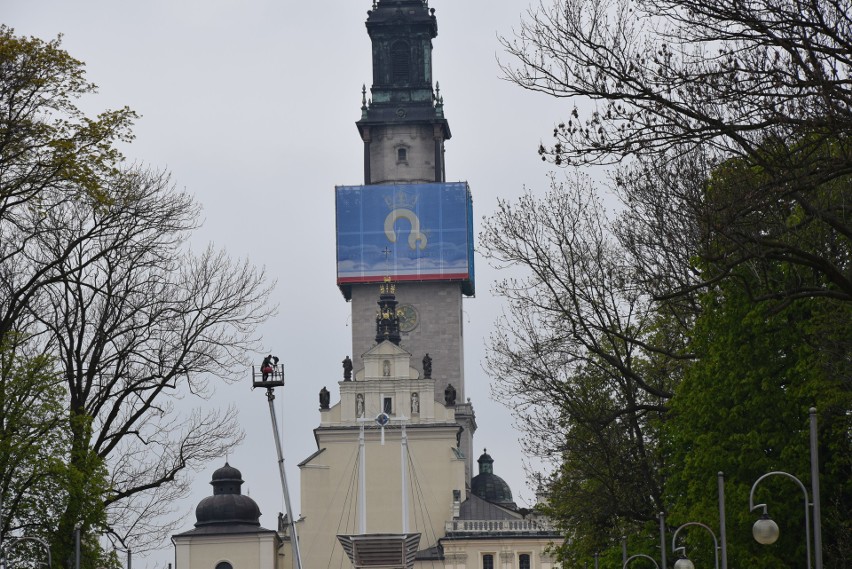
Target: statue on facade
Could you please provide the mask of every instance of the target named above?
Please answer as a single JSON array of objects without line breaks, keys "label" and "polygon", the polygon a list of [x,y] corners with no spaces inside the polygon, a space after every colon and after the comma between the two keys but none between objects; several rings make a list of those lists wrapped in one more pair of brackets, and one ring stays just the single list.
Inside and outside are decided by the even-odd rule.
[{"label": "statue on facade", "polygon": [[360,418],[364,416],[365,408],[364,402],[364,398],[363,394],[356,394],[356,417]]},{"label": "statue on facade", "polygon": [[427,352],[422,361],[423,366],[424,378],[428,379],[432,379],[432,359]]},{"label": "statue on facade", "polygon": [[421,412],[420,411],[419,395],[417,392],[411,393],[411,410],[412,414]]},{"label": "statue on facade", "polygon": [[446,406],[454,406],[456,403],[456,389],[451,385],[453,384],[448,384],[444,391],[445,401]]},{"label": "statue on facade", "polygon": [[345,381],[351,381],[352,377],[353,363],[349,356],[347,355],[342,362],[344,372],[343,376]]},{"label": "statue on facade", "polygon": [[325,410],[329,409],[330,399],[330,394],[325,386],[320,390],[319,395],[320,409]]}]

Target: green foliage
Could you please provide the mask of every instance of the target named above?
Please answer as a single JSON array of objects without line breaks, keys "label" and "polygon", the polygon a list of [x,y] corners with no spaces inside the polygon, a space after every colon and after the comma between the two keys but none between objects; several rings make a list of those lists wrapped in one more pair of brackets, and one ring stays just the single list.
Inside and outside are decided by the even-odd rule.
[{"label": "green foliage", "polygon": [[108,484],[109,474],[104,460],[88,447],[88,441],[91,436],[91,418],[83,414],[73,415],[70,423],[71,441],[69,454],[62,478],[66,499],[51,539],[51,548],[57,560],[66,567],[72,567],[76,547],[74,533],[78,527],[81,535],[81,569],[101,569],[108,558],[100,543],[100,536],[108,531],[105,503],[110,488]]},{"label": "green foliage", "polygon": [[[547,512],[565,534],[565,542],[553,549],[565,567],[582,567],[594,557],[618,562],[621,536],[629,536],[629,552],[659,557],[658,511],[667,513],[668,534],[685,522],[700,522],[718,529],[717,472],[724,472],[728,481],[728,530],[731,563],[770,568],[804,556],[803,537],[803,504],[791,482],[773,478],[761,483],[758,500],[772,499],[772,516],[783,522],[788,541],[766,549],[752,541],[750,528],[757,515],[748,512],[748,490],[756,478],[774,469],[794,472],[809,484],[808,408],[819,408],[826,567],[843,567],[849,558],[850,449],[850,386],[852,373],[852,306],[842,289],[852,262],[852,248],[843,228],[848,222],[849,177],[831,179],[792,199],[796,185],[775,184],[764,168],[742,160],[727,160],[690,192],[679,186],[672,196],[700,197],[677,222],[674,236],[664,216],[676,214],[655,189],[652,169],[643,173],[646,194],[623,219],[612,241],[605,216],[599,214],[596,189],[580,183],[557,185],[543,201],[526,195],[516,207],[503,203],[481,238],[492,260],[530,270],[528,279],[505,279],[496,290],[510,301],[510,311],[492,340],[489,362],[500,378],[495,391],[516,409],[528,434],[528,449],[554,459]],[[701,565],[712,564],[712,537],[700,527],[690,526],[679,535],[689,555]],[[654,297],[654,271],[662,268],[689,293],[671,303],[672,296]],[[687,244],[687,249],[668,254],[666,245]],[[841,269],[846,272],[839,280],[831,275]],[[627,260],[627,253],[646,256]]]},{"label": "green foliage", "polygon": [[0,344],[0,490],[2,498],[0,505],[0,529],[5,537],[24,533],[44,538],[63,507],[63,497],[66,487],[61,480],[64,470],[64,461],[69,442],[67,424],[64,412],[64,392],[61,381],[53,372],[51,359],[43,355],[27,355],[15,335],[7,335],[7,340]]},{"label": "green foliage", "polygon": [[[713,171],[706,185],[702,210],[696,221],[701,226],[705,241],[701,251],[702,267],[708,281],[719,274],[736,279],[754,299],[789,299],[814,296],[849,301],[851,292],[849,268],[852,256],[852,209],[848,197],[852,188],[852,176],[847,174],[811,183],[807,173],[797,173],[794,163],[808,158],[825,161],[841,161],[848,152],[849,141],[811,137],[796,144],[771,146],[763,162],[741,159],[727,160]],[[768,163],[769,158],[785,161],[789,179],[779,180]]]},{"label": "green foliage", "polygon": [[[136,115],[128,109],[104,112],[94,119],[84,116],[75,104],[81,96],[95,92],[96,86],[85,79],[84,65],[60,48],[60,39],[45,42],[39,39],[14,36],[14,29],[0,25],[0,124],[0,197],[2,206],[32,200],[35,207],[46,207],[50,205],[49,191],[58,191],[97,202],[110,199],[102,183],[104,175],[115,172],[116,165],[123,158],[114,145],[115,140],[129,141],[132,137],[129,126]],[[0,214],[9,213],[2,207]]]},{"label": "green foliage", "polygon": [[650,413],[636,408],[636,401],[622,400],[619,394],[611,390],[594,367],[590,366],[585,372],[576,374],[572,379],[579,388],[570,410],[564,409],[560,429],[564,437],[560,465],[550,484],[550,500],[544,512],[556,521],[569,539],[558,551],[561,562],[578,564],[597,552],[605,556],[610,548],[620,549],[619,542],[622,536],[639,536],[653,530],[655,517],[661,508],[662,480],[656,445],[660,411]]},{"label": "green foliage", "polygon": [[[688,370],[671,403],[672,411],[667,424],[668,469],[666,494],[670,507],[672,525],[698,520],[718,528],[716,472],[725,472],[730,565],[773,569],[792,559],[804,561],[803,495],[791,481],[772,478],[762,482],[756,500],[769,503],[770,513],[783,528],[785,538],[768,548],[755,544],[749,530],[758,514],[748,512],[748,494],[753,482],[764,473],[780,470],[794,474],[810,489],[808,438],[808,409],[815,405],[820,411],[821,482],[824,496],[845,496],[845,506],[825,504],[826,544],[837,543],[838,521],[850,519],[852,456],[848,410],[852,405],[849,386],[850,339],[852,335],[852,307],[831,300],[801,299],[781,307],[753,303],[739,286],[727,284],[704,295],[704,311],[696,324],[694,346],[700,357]],[[710,562],[707,545],[687,548],[695,558]],[[838,374],[837,365],[847,368]]]},{"label": "green foliage", "polygon": [[[83,65],[60,48],[60,38],[49,42],[15,36],[12,29],[0,25],[0,342],[10,342],[18,330],[22,354],[7,374],[52,385],[42,393],[54,407],[42,415],[60,420],[47,444],[20,448],[44,455],[38,480],[50,484],[53,491],[28,494],[24,487],[5,488],[7,500],[20,501],[19,515],[33,518],[2,528],[49,537],[59,565],[72,566],[74,530],[80,528],[84,567],[99,568],[113,562],[102,553],[100,541],[106,535],[139,551],[159,544],[173,531],[175,504],[189,489],[183,472],[224,454],[242,439],[234,407],[222,411],[208,408],[178,415],[171,403],[188,393],[205,398],[211,379],[228,380],[244,367],[244,355],[254,347],[256,326],[275,310],[265,306],[270,290],[263,273],[246,261],[236,262],[211,247],[195,255],[184,244],[198,224],[199,207],[189,195],[176,191],[168,173],[125,166],[115,143],[132,140],[131,126],[135,114],[127,108],[90,117],[79,111],[77,100],[96,91],[85,78]],[[2,467],[14,470],[15,462],[1,463]],[[46,353],[55,354],[55,362],[40,356]]]},{"label": "green foliage", "polygon": [[[848,2],[707,2],[703,0],[660,0],[648,2],[558,0],[535,6],[527,13],[514,38],[502,40],[514,63],[502,67],[508,79],[525,88],[576,101],[553,131],[553,146],[540,145],[539,154],[557,165],[621,163],[615,187],[624,209],[613,233],[628,257],[623,263],[638,296],[649,296],[644,313],[675,317],[677,334],[652,343],[660,347],[620,368],[623,378],[653,376],[672,369],[660,424],[624,446],[645,444],[663,467],[664,497],[670,527],[696,520],[717,527],[717,471],[726,474],[731,567],[804,567],[803,502],[790,480],[771,478],[761,484],[757,499],[771,501],[773,516],[782,523],[782,540],[768,549],[755,545],[749,532],[756,515],[747,512],[750,485],[767,470],[785,470],[809,483],[808,408],[818,407],[826,568],[852,567],[852,411],[852,149],[848,53],[852,47]],[[588,524],[582,511],[597,512],[597,502],[576,500],[578,489],[591,488],[582,463],[566,453],[559,465],[553,485],[552,514],[566,521],[565,532],[583,534],[560,551],[575,566],[589,554],[592,540],[613,561],[614,536],[624,521],[613,511],[602,517],[607,523]],[[707,533],[690,525],[683,541],[698,566],[713,566]],[[587,266],[568,266],[595,289],[605,289],[606,280]],[[591,438],[581,429],[558,430],[569,450]],[[618,358],[617,344],[595,343],[601,361]],[[564,306],[581,305],[575,290],[558,296]],[[601,240],[593,228],[578,241]],[[557,282],[567,270],[547,275],[545,283]],[[540,215],[530,207],[527,220],[538,224]],[[602,392],[619,393],[597,378]],[[549,389],[558,406],[564,392]],[[626,470],[635,464],[618,456]]]},{"label": "green foliage", "polygon": [[[94,212],[113,202],[110,182],[118,173],[123,158],[114,143],[132,140],[130,126],[135,115],[131,110],[105,111],[95,118],[85,116],[76,105],[80,98],[96,91],[95,85],[85,80],[84,64],[61,49],[60,38],[50,41],[16,36],[13,29],[0,25],[0,374],[0,476],[2,480],[2,530],[5,535],[29,536],[50,541],[55,556],[62,548],[57,539],[57,528],[72,511],[77,524],[99,536],[105,525],[106,472],[102,460],[75,446],[75,418],[68,413],[65,378],[56,371],[55,361],[43,354],[51,349],[38,322],[44,308],[43,295],[45,288],[66,277],[74,244],[82,244],[96,232],[90,213],[86,219],[70,219],[69,210]],[[83,540],[92,543],[90,558],[97,559],[100,547],[89,533]],[[30,541],[19,547],[36,547]]]},{"label": "green foliage", "polygon": [[0,345],[0,488],[3,498],[0,504],[0,529],[5,540],[27,537],[8,546],[7,553],[22,568],[22,563],[44,561],[44,547],[33,539],[40,539],[49,546],[54,559],[61,562],[73,559],[74,546],[73,529],[79,526],[82,530],[83,568],[100,569],[106,566],[104,554],[98,538],[106,529],[105,499],[109,490],[107,470],[102,459],[85,447],[74,448],[74,431],[90,430],[91,419],[82,416],[69,421],[63,378],[57,373],[53,360],[48,356],[27,354],[27,343],[21,334],[8,334],[6,342]]}]

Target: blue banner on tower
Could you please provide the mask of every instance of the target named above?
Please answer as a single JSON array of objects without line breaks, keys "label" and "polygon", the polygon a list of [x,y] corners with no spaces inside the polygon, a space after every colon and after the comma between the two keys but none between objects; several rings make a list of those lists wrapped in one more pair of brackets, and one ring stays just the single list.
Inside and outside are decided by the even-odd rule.
[{"label": "blue banner on tower", "polygon": [[349,284],[381,282],[386,276],[398,281],[462,281],[465,294],[474,294],[472,198],[466,182],[449,183],[355,186],[337,186],[336,191],[337,254],[338,285],[342,287]]}]

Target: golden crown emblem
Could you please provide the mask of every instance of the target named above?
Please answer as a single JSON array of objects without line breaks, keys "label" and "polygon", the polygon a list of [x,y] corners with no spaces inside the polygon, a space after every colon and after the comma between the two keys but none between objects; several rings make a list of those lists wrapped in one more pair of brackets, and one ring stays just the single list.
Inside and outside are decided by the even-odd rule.
[{"label": "golden crown emblem", "polygon": [[393,210],[396,209],[405,209],[414,210],[418,200],[418,195],[399,190],[390,195],[386,195],[384,199],[389,209]]}]

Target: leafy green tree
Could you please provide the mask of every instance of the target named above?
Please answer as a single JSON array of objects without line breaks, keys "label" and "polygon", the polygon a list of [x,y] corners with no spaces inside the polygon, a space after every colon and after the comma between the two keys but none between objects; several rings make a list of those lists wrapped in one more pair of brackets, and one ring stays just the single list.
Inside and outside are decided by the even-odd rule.
[{"label": "leafy green tree", "polygon": [[53,474],[55,505],[48,534],[58,563],[71,567],[75,530],[80,529],[86,569],[96,569],[107,563],[99,542],[103,536],[114,538],[138,551],[160,543],[173,529],[175,501],[188,490],[187,471],[225,453],[242,439],[234,409],[178,409],[174,403],[189,394],[202,398],[209,396],[213,378],[229,381],[245,364],[245,353],[255,346],[255,328],[275,310],[266,304],[271,289],[262,270],[211,248],[194,254],[185,243],[198,224],[199,207],[188,195],[176,191],[168,174],[125,164],[114,143],[131,139],[132,112],[125,109],[87,118],[76,106],[77,99],[96,90],[84,77],[83,65],[60,49],[60,42],[16,37],[11,29],[0,26],[0,342],[18,332],[23,353],[56,355],[44,372],[63,391],[62,447],[56,449],[63,467]]},{"label": "leafy green tree", "polygon": [[[103,531],[106,527],[106,515],[103,500],[107,487],[107,472],[94,456],[96,466],[81,471],[77,465],[80,461],[69,460],[71,441],[68,415],[65,404],[66,394],[61,376],[56,373],[53,359],[45,355],[27,353],[32,346],[21,333],[11,333],[0,349],[0,497],[0,519],[4,554],[9,562],[18,567],[39,567],[46,559],[48,546],[54,559],[69,558],[73,550],[73,536],[61,536],[68,543],[64,548],[56,534],[56,521],[71,507],[78,512],[82,524]],[[84,559],[90,567],[106,567],[98,540],[83,542]]]},{"label": "leafy green tree", "polygon": [[22,532],[45,538],[52,525],[53,518],[63,509],[61,497],[64,487],[60,480],[64,473],[64,458],[68,447],[67,422],[64,406],[64,392],[61,381],[53,372],[51,360],[46,355],[26,355],[26,346],[14,341],[18,336],[11,333],[0,347],[0,497],[0,529],[3,539]]},{"label": "leafy green tree", "polygon": [[[852,315],[848,304],[830,300],[802,299],[781,308],[767,303],[755,304],[741,288],[731,283],[708,292],[703,299],[704,309],[694,331],[694,346],[701,356],[690,366],[671,401],[672,413],[664,427],[670,454],[667,491],[673,525],[692,520],[709,520],[718,528],[716,472],[725,472],[730,566],[773,567],[804,564],[803,494],[790,481],[771,478],[761,484],[758,500],[768,502],[772,516],[783,528],[784,538],[771,547],[759,546],[751,537],[750,527],[758,515],[748,511],[748,493],[752,483],[765,472],[780,470],[794,474],[810,489],[808,410],[812,405],[819,409],[821,488],[824,497],[823,516],[826,567],[847,567],[850,553],[841,536],[848,532],[852,500],[852,445],[849,437],[852,427],[848,412],[852,405],[850,390]],[[689,547],[696,557],[707,559],[708,548]]]},{"label": "leafy green tree", "polygon": [[[688,367],[672,401],[672,414],[665,426],[671,451],[667,493],[674,520],[714,518],[713,471],[723,471],[728,479],[731,556],[735,563],[766,567],[806,556],[802,539],[788,539],[803,532],[800,492],[791,482],[774,478],[762,482],[763,502],[773,495],[773,515],[785,524],[788,540],[766,551],[750,539],[749,527],[756,517],[747,508],[748,491],[753,481],[766,472],[780,470],[795,474],[809,486],[808,409],[815,405],[820,411],[821,483],[830,498],[823,509],[826,567],[846,567],[852,551],[843,537],[849,530],[852,460],[851,421],[848,412],[852,404],[852,308],[842,295],[830,294],[836,287],[823,269],[804,270],[803,258],[826,267],[850,265],[850,241],[825,224],[813,223],[798,202],[781,200],[729,217],[744,191],[766,185],[766,171],[741,160],[732,160],[715,169],[704,187],[707,225],[730,225],[729,235],[750,233],[770,236],[775,245],[733,270],[701,296],[701,309],[691,336],[697,357]],[[821,202],[824,211],[842,206],[850,179],[845,176],[811,189],[811,199]],[[719,243],[707,234],[697,265],[713,274],[729,252],[730,242]],[[738,244],[745,250],[751,240],[743,239]]]},{"label": "leafy green tree", "polygon": [[[833,568],[848,565],[849,444],[850,310],[852,287],[851,128],[852,18],[845,2],[655,0],[639,3],[616,0],[555,0],[532,7],[514,37],[503,42],[512,60],[503,67],[508,79],[527,89],[575,100],[553,132],[553,141],[538,148],[542,159],[558,164],[617,164],[614,191],[624,205],[616,225],[599,230],[616,241],[623,273],[650,315],[670,332],[656,344],[644,338],[651,328],[642,327],[642,345],[658,347],[634,357],[629,370],[641,369],[654,353],[656,369],[676,368],[659,427],[664,502],[673,524],[715,517],[716,471],[730,473],[732,501],[742,503],[742,489],[767,468],[798,469],[806,459],[807,408],[820,408],[822,472],[836,500],[824,502],[826,560]],[[533,268],[543,256],[540,247],[526,246],[532,272],[555,290],[562,306],[590,296],[582,291],[557,288],[567,275],[597,291],[607,290],[607,277],[594,267],[568,263],[544,277]],[[586,482],[581,465],[564,458],[553,488],[569,498]],[[534,245],[555,226],[530,204],[515,217],[537,226],[524,230]],[[765,564],[779,566],[799,553],[790,545],[778,545]],[[522,333],[532,339],[543,333],[533,328],[558,322],[527,315]],[[594,357],[617,362],[617,345],[601,341]],[[565,390],[556,382],[538,395],[541,401],[565,399]],[[750,542],[738,542],[733,553],[741,561],[759,555]],[[582,431],[560,430],[568,448],[589,437]],[[523,307],[537,315],[551,304],[513,302],[510,314]],[[533,382],[538,370],[522,358],[516,372]],[[710,551],[699,535],[689,534],[690,551]],[[563,362],[560,373],[576,378],[576,369]],[[512,291],[520,290],[540,284],[520,281]],[[597,375],[595,384],[605,392],[605,378]],[[595,242],[595,230],[583,234]],[[598,396],[586,393],[590,405]]]}]

